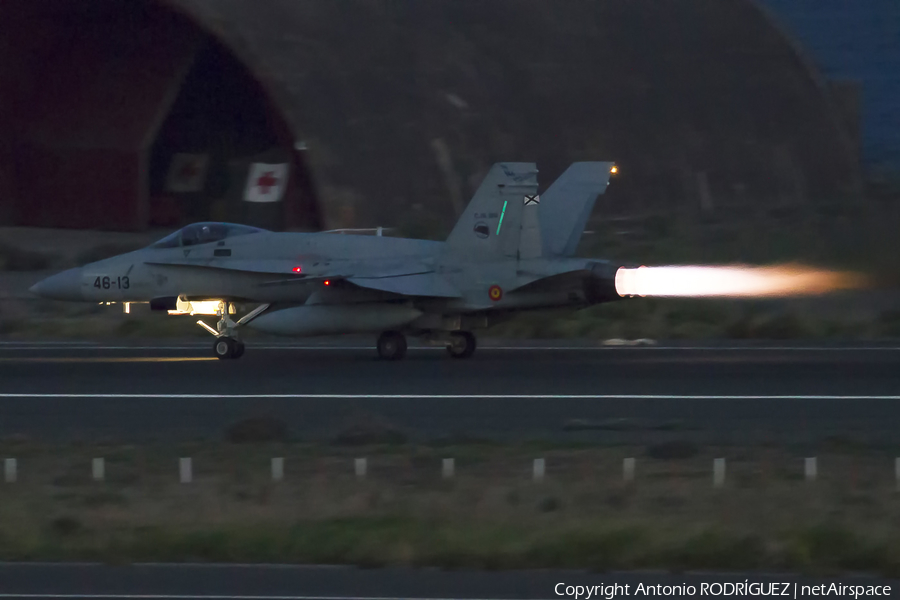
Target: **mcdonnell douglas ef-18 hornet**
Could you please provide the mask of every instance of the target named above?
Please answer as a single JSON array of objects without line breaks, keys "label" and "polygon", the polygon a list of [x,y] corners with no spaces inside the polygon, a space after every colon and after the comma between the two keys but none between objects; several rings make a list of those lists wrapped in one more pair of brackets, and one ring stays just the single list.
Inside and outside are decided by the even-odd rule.
[{"label": "mcdonnell douglas ef-18 hornet", "polygon": [[573,257],[597,197],[605,191],[616,168],[612,162],[575,162],[539,197],[536,166],[532,163],[499,163],[493,166],[445,242],[376,236],[275,232],[229,223],[195,223],[143,249],[68,270],[36,283],[30,291],[44,298],[105,303],[149,303],[151,308],[177,315],[217,315],[217,327],[197,321],[215,337],[214,355],[221,359],[239,358],[245,351],[239,333],[244,326],[274,334],[298,336],[378,332],[377,351],[383,359],[398,360],[406,354],[408,334],[446,345],[451,357],[470,358],[476,349],[475,332],[521,311],[565,307],[581,308],[619,298],[615,285],[616,267],[608,262]]}]

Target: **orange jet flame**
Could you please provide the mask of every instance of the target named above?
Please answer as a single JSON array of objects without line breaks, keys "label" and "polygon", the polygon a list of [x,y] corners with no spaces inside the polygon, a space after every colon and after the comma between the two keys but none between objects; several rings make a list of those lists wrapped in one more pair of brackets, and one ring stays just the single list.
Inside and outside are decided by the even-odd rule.
[{"label": "orange jet flame", "polygon": [[842,290],[866,288],[867,282],[865,277],[856,273],[822,270],[795,265],[756,267],[735,265],[731,266],[675,266],[628,268],[618,268],[615,280],[617,293],[621,296],[704,297],[779,297],[819,295]]}]

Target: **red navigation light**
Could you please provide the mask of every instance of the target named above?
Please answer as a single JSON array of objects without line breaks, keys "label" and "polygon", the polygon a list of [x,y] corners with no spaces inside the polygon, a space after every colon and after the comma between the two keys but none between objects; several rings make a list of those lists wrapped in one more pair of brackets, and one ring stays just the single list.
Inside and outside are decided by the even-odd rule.
[{"label": "red navigation light", "polygon": [[292,271],[295,273],[302,273],[302,268],[301,266],[297,266],[292,269]]},{"label": "red navigation light", "polygon": [[331,281],[330,280],[326,280],[322,283],[326,286],[330,286],[331,285]]}]

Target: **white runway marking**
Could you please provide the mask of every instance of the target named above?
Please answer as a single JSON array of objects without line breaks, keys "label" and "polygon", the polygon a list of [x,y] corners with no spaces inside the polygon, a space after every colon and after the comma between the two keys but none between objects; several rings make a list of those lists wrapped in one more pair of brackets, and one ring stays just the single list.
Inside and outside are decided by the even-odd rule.
[{"label": "white runway marking", "polygon": [[900,395],[724,395],[654,394],[424,394],[230,394],[142,393],[77,393],[71,394],[49,393],[0,393],[0,399],[7,398],[35,399],[40,398],[75,399],[192,399],[215,400],[244,399],[317,399],[340,400],[393,399],[420,399],[449,400],[484,399],[562,400],[566,399],[589,400],[605,400],[609,399],[626,400],[837,400],[848,401],[871,400],[900,400]]}]

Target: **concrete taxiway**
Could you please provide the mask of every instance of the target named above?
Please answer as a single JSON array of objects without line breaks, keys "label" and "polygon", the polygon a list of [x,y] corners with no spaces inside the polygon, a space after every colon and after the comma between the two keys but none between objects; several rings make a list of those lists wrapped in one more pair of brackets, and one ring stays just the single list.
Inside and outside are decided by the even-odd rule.
[{"label": "concrete taxiway", "polygon": [[161,343],[157,345],[0,343],[0,436],[21,435],[44,439],[178,440],[221,437],[228,425],[243,418],[266,416],[283,420],[295,438],[324,440],[355,424],[377,421],[399,429],[415,439],[455,436],[512,440],[543,439],[641,443],[671,438],[730,443],[814,442],[832,436],[875,442],[900,442],[900,348],[889,346],[859,347],[771,346],[591,347],[560,344],[498,345],[482,348],[471,361],[452,360],[439,348],[412,348],[405,362],[379,362],[372,348],[364,345],[250,344],[244,359],[222,362],[211,357],[209,344]]}]

